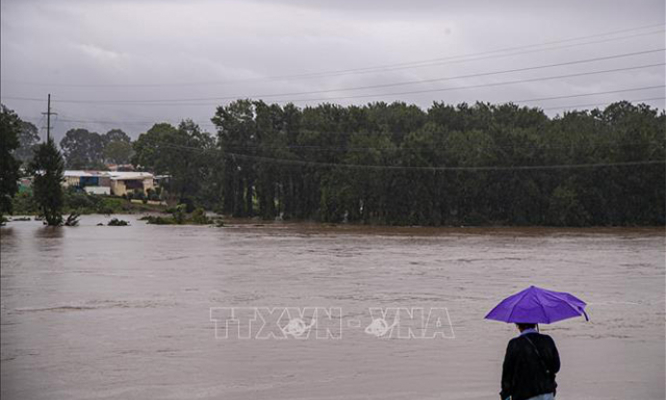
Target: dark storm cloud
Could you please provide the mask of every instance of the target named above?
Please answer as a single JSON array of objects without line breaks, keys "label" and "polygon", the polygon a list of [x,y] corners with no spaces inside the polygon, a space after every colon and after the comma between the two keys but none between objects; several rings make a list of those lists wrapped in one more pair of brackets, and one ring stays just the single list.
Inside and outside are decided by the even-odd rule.
[{"label": "dark storm cloud", "polygon": [[[204,105],[95,104],[101,100],[123,100],[203,98],[322,91],[326,93],[264,98],[268,101],[332,98],[370,94],[385,94],[379,97],[330,100],[343,104],[401,100],[427,107],[435,100],[453,103],[476,100],[497,102],[595,92],[664,84],[664,68],[653,68],[558,80],[464,90],[394,95],[386,94],[462,86],[662,62],[665,54],[659,53],[535,71],[379,89],[333,92],[329,90],[472,74],[555,63],[664,47],[664,32],[603,43],[461,63],[366,73],[354,73],[291,79],[263,79],[271,77],[402,63],[499,49],[664,23],[664,1],[508,2],[474,1],[315,1],[299,0],[265,1],[178,1],[172,0],[56,1],[2,1],[1,64],[3,102],[26,118],[39,119],[46,103],[16,100],[11,97],[46,98],[46,93],[52,93],[58,117],[56,135],[77,124],[102,132],[118,125],[135,136],[151,125],[140,121],[193,119],[207,124],[217,104],[227,103],[226,99]],[[663,96],[663,89],[533,103],[545,107]],[[66,103],[61,100],[91,100],[87,103]],[[649,102],[663,108],[663,99]],[[315,104],[320,101],[302,102],[298,105]],[[99,121],[75,123],[64,120]]]}]

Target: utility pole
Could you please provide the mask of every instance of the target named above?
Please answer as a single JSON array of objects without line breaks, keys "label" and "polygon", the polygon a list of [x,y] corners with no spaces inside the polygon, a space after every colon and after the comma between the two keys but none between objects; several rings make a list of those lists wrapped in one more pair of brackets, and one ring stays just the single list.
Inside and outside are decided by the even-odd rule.
[{"label": "utility pole", "polygon": [[47,132],[47,142],[49,141],[50,137],[50,132],[51,126],[50,119],[51,115],[57,115],[57,113],[52,113],[51,110],[51,96],[52,95],[48,94],[47,111],[46,113],[42,113],[42,114],[47,116],[47,128],[46,126]]}]

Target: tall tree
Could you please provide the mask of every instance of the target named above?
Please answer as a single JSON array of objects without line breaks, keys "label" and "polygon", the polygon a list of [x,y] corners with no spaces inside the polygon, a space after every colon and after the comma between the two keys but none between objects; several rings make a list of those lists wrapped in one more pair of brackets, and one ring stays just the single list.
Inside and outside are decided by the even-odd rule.
[{"label": "tall tree", "polygon": [[18,136],[23,126],[23,122],[14,111],[10,110],[4,105],[0,105],[0,221],[3,214],[12,212],[12,197],[18,190],[18,184],[20,161],[15,158],[12,152],[19,147],[19,141]]},{"label": "tall tree", "polygon": [[[258,140],[255,116],[255,104],[249,100],[238,100],[225,107],[218,107],[215,115],[212,120],[218,128],[218,142],[221,147],[231,153],[239,152],[251,156],[256,156],[258,149]],[[224,172],[222,185],[224,196],[223,211],[238,216],[252,216],[254,207],[254,184],[256,177],[255,165],[241,157],[230,156],[224,159]]]},{"label": "tall tree", "polygon": [[133,152],[131,141],[131,138],[123,131],[119,129],[112,129],[102,136],[104,146],[103,153],[103,157],[106,162],[117,164],[125,164],[129,163]]},{"label": "tall tree", "polygon": [[[485,103],[450,105],[436,103],[427,111],[402,103],[373,103],[363,106],[344,107],[328,104],[300,109],[291,105],[283,107],[250,100],[239,100],[217,109],[212,121],[216,125],[225,168],[220,183],[223,188],[223,212],[241,216],[259,215],[268,219],[276,217],[407,225],[473,225],[492,224],[515,225],[598,225],[665,224],[665,202],[666,114],[648,106],[619,102],[600,110],[569,112],[551,119],[540,109],[507,104],[496,105]],[[578,168],[578,164],[596,165]]]},{"label": "tall tree", "polygon": [[125,132],[120,129],[112,129],[102,136],[105,143],[109,143],[117,141],[119,141],[127,143],[131,143],[131,139]]},{"label": "tall tree", "polygon": [[51,137],[47,142],[39,145],[36,150],[33,158],[29,165],[30,170],[34,176],[33,189],[35,200],[39,206],[42,215],[49,226],[60,226],[63,222],[62,214],[63,202],[63,193],[61,184],[63,180],[64,162],[61,154]]},{"label": "tall tree", "polygon": [[104,168],[103,160],[104,142],[104,138],[96,132],[91,132],[86,129],[76,128],[68,131],[60,142],[60,146],[63,152],[68,168],[77,169],[93,169]]},{"label": "tall tree", "polygon": [[[207,206],[212,206],[211,202],[216,200],[216,196],[211,187],[216,185],[209,178],[216,165],[216,160],[213,152],[215,143],[209,134],[201,130],[199,126],[190,120],[186,120],[181,122],[177,128],[167,123],[156,124],[145,133],[141,134],[133,144],[134,152],[132,163],[137,166],[147,169],[156,173],[170,176],[167,190],[176,200],[190,205],[198,201],[204,201]],[[207,190],[207,196],[202,199],[202,190]]]},{"label": "tall tree", "polygon": [[22,121],[18,136],[20,145],[14,152],[15,157],[21,161],[26,166],[31,159],[38,144],[40,139],[37,127],[30,122]]},{"label": "tall tree", "polygon": [[128,142],[117,140],[119,141],[112,141],[106,144],[104,148],[104,159],[108,162],[115,164],[126,164],[130,162],[133,152],[132,144]]}]

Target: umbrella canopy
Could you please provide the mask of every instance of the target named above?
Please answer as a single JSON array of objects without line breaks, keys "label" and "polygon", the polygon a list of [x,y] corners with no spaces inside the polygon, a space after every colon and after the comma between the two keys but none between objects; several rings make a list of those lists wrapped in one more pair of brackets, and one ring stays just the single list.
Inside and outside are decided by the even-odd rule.
[{"label": "umbrella canopy", "polygon": [[569,293],[551,291],[531,285],[530,287],[505,299],[501,302],[486,315],[485,318],[509,323],[543,323],[548,324],[570,318],[577,317],[583,315],[589,321],[584,309],[587,304]]}]

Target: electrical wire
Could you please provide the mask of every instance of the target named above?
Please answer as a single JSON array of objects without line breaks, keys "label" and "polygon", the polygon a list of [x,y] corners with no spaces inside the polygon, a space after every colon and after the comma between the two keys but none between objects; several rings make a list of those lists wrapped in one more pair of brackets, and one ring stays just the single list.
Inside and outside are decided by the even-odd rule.
[{"label": "electrical wire", "polygon": [[[664,29],[613,38],[574,44],[522,51],[516,51],[541,46],[573,42],[581,40],[655,28],[664,28],[664,23],[620,30],[566,39],[544,42],[536,44],[508,47],[494,50],[408,62],[389,64],[366,67],[306,73],[250,78],[237,80],[170,83],[128,84],[56,84],[41,82],[30,82],[2,80],[6,82],[34,86],[65,87],[88,87],[92,88],[109,87],[172,87],[214,85],[227,85],[237,83],[259,81],[276,81],[317,78],[321,77],[380,72],[386,72],[403,69],[416,68],[450,64],[505,57],[586,45],[602,43],[619,40],[662,33]],[[508,54],[496,54],[510,51],[515,52]]]},{"label": "electrical wire", "polygon": [[[440,172],[454,171],[498,171],[521,170],[540,170],[594,168],[619,167],[624,167],[646,165],[666,164],[666,160],[645,160],[610,163],[559,164],[557,165],[531,165],[509,166],[451,166],[429,167],[403,166],[371,165],[339,163],[316,162],[301,160],[284,159],[251,155],[221,151],[216,149],[212,150],[218,152],[225,158],[229,157],[266,163],[331,168],[363,169],[378,170],[424,171]],[[204,152],[211,151],[194,147],[163,144],[159,144],[161,146],[184,150],[192,150]]]},{"label": "electrical wire", "polygon": [[588,63],[655,53],[659,52],[663,52],[666,48],[660,48],[647,50],[578,60],[527,67],[509,69],[478,73],[438,78],[406,81],[372,85],[309,91],[274,93],[266,94],[233,95],[220,97],[186,98],[174,99],[149,99],[137,100],[129,99],[107,100],[81,99],[59,99],[59,103],[81,103],[114,104],[118,103],[127,104],[166,104],[175,103],[231,100],[241,98],[259,98],[293,96],[362,90],[386,88],[447,81],[451,80],[464,79],[488,76],[544,69]]},{"label": "electrical wire", "polygon": [[553,80],[575,77],[587,76],[608,73],[628,71],[656,67],[666,65],[665,62],[660,63],[620,68],[569,74],[551,76],[500,82],[495,82],[464,86],[409,91],[362,95],[340,96],[324,98],[310,98],[294,100],[277,100],[276,103],[292,103],[316,101],[345,100],[350,99],[368,98],[390,96],[396,96],[453,91],[502,86],[525,83]]},{"label": "electrical wire", "polygon": [[[540,108],[543,110],[568,109],[574,109],[588,107],[593,107],[606,105],[610,103],[589,103],[587,104],[568,105],[564,106],[554,107]],[[626,100],[630,102],[649,101],[662,100],[666,99],[666,96],[659,96],[661,97],[644,98],[640,99]]]},{"label": "electrical wire", "polygon": [[[58,121],[72,124],[103,125],[110,125],[114,126],[127,125],[136,125],[140,126],[149,125],[153,125],[160,122],[164,122],[176,125],[181,122],[177,122],[161,119],[140,121],[132,120],[92,120],[71,118],[66,116],[63,118],[58,117]],[[516,103],[522,103],[534,101],[544,101],[568,98],[592,96],[606,94],[610,94],[653,89],[664,88],[666,85],[657,85],[653,86],[623,89],[599,92],[585,93],[573,95],[546,97],[513,101],[507,102],[507,104]],[[601,106],[611,104],[614,102],[601,102],[599,103],[594,103],[545,107],[533,106],[542,110],[567,109],[573,109],[581,107]],[[633,103],[633,102],[662,100],[666,97],[663,96],[659,97],[652,97],[624,100]],[[200,126],[215,127],[215,124],[205,121],[193,121]],[[34,118],[23,118],[30,120],[37,120]]]}]

